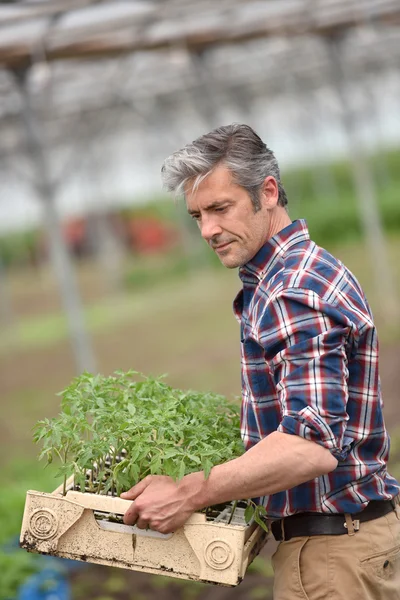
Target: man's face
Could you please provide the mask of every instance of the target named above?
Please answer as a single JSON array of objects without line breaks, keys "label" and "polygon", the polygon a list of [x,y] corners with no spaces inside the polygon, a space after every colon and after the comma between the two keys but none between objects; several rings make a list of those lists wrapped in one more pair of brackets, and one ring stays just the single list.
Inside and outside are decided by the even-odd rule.
[{"label": "man's face", "polygon": [[261,209],[255,212],[248,192],[242,187],[235,183],[230,172],[225,166],[221,165],[203,180],[196,191],[192,191],[192,186],[188,185],[185,190],[186,201],[188,212],[197,222],[202,236],[217,254],[223,265],[229,268],[235,268],[243,265],[250,261],[269,238],[270,219],[267,200],[261,192]]}]

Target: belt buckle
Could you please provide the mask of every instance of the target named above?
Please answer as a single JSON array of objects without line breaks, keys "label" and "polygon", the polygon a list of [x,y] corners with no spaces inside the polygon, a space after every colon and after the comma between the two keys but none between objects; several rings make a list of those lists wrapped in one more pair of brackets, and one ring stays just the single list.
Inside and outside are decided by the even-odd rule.
[{"label": "belt buckle", "polygon": [[[352,526],[353,524],[354,531],[359,531],[360,527],[360,521],[357,519],[353,520],[351,520]],[[348,529],[348,527],[347,522],[343,522],[345,523],[343,524],[346,529]]]}]

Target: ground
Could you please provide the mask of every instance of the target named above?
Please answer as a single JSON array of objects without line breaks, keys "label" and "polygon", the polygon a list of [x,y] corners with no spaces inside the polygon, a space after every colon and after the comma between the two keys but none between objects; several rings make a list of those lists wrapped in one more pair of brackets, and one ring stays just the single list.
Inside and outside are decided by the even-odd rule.
[{"label": "ground", "polygon": [[248,573],[242,583],[237,587],[212,586],[208,584],[184,582],[163,577],[152,577],[133,572],[124,574],[118,572],[110,574],[98,567],[93,567],[90,573],[83,571],[74,575],[72,579],[73,599],[80,600],[86,598],[92,598],[98,600],[156,600],[160,597],[164,600],[255,600],[259,599],[266,600],[272,600],[271,577],[255,570]]}]

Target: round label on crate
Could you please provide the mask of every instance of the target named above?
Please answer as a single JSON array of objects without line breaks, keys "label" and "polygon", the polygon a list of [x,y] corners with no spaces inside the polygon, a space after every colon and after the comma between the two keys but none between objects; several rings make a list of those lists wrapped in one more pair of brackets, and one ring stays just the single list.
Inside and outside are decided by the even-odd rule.
[{"label": "round label on crate", "polygon": [[205,551],[205,559],[208,565],[214,569],[221,570],[227,569],[232,563],[234,559],[234,552],[227,542],[223,540],[217,539],[211,542],[206,546]]},{"label": "round label on crate", "polygon": [[30,518],[29,524],[29,528],[32,534],[36,537],[42,539],[47,539],[52,537],[56,534],[58,527],[58,521],[56,515],[49,509],[36,509],[32,514]]}]

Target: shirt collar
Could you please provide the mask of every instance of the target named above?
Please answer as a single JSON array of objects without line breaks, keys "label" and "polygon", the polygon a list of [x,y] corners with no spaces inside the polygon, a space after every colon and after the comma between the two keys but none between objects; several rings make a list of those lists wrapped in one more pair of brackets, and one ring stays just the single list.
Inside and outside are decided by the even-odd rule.
[{"label": "shirt collar", "polygon": [[271,238],[265,243],[253,258],[239,269],[239,275],[243,282],[247,281],[250,282],[254,281],[254,276],[257,280],[261,280],[265,275],[273,266],[278,258],[284,254],[292,246],[303,241],[309,240],[310,238],[306,222],[304,219],[294,221]]}]

